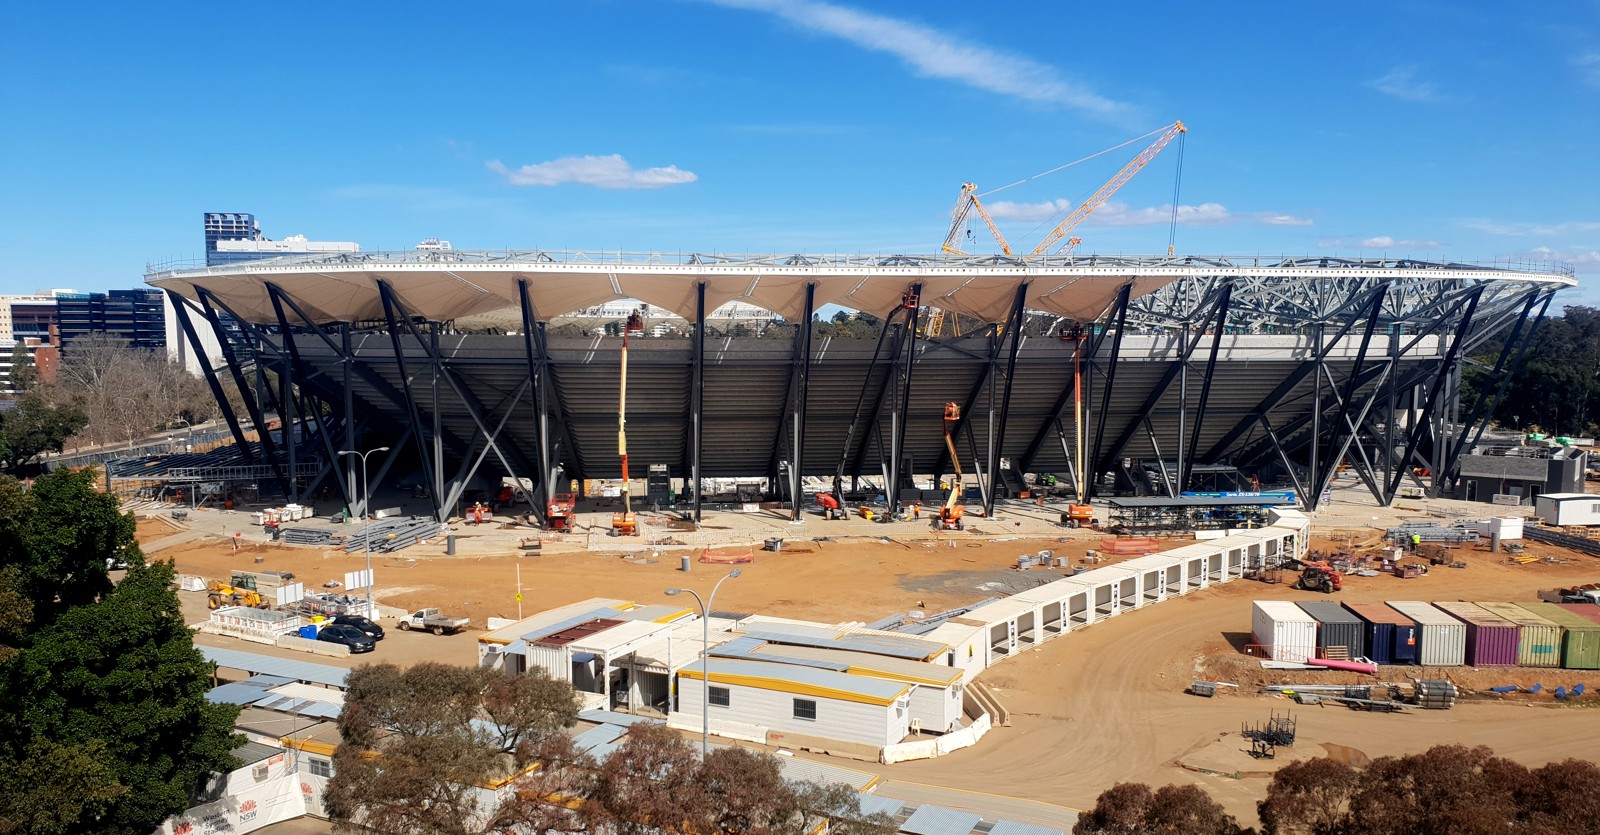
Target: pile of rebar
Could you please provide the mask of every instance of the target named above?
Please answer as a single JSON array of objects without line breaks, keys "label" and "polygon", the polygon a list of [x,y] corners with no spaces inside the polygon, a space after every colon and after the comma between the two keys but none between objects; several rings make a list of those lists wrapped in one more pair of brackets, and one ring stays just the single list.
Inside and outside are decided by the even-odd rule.
[{"label": "pile of rebar", "polygon": [[343,549],[348,552],[365,551],[370,541],[370,549],[374,552],[393,552],[441,535],[444,527],[434,519],[426,517],[394,517],[363,527],[345,538]]},{"label": "pile of rebar", "polygon": [[323,546],[331,544],[334,538],[331,531],[324,529],[288,528],[282,530],[280,535],[283,542],[296,545]]}]

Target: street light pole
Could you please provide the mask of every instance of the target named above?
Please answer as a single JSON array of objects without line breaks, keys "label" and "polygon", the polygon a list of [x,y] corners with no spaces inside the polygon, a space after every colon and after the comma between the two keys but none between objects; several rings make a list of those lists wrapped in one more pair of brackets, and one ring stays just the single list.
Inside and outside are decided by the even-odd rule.
[{"label": "street light pole", "polygon": [[363,514],[362,531],[367,570],[366,585],[367,617],[375,617],[376,613],[373,607],[372,594],[373,578],[371,560],[371,543],[368,534],[370,515],[370,487],[367,475],[367,457],[374,452],[385,452],[391,448],[385,446],[376,448],[363,452],[348,450],[339,451],[339,456],[350,455],[358,456],[362,463],[362,483],[363,495],[362,508]]},{"label": "street light pole", "polygon": [[694,597],[701,608],[703,641],[701,658],[702,662],[702,762],[707,757],[709,750],[709,692],[710,684],[709,661],[709,609],[717,591],[726,580],[738,577],[742,574],[741,569],[732,569],[715,584],[710,594],[703,601],[695,591],[685,588],[670,588],[664,591],[669,596],[686,593]]}]

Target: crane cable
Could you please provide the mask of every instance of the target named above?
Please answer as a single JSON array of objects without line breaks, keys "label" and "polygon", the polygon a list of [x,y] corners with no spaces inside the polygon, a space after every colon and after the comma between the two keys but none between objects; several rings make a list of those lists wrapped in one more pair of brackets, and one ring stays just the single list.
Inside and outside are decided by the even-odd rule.
[{"label": "crane cable", "polygon": [[999,192],[1046,176],[1128,146],[1147,138],[1165,132],[1171,126],[1164,126],[1147,133],[1077,160],[1006,185],[995,188],[977,195],[980,199]]},{"label": "crane cable", "polygon": [[1179,213],[1179,204],[1181,193],[1181,180],[1183,169],[1184,151],[1187,132],[1179,133],[1178,141],[1179,147],[1173,194],[1167,253],[1169,257],[1173,255],[1175,250],[1175,238]]}]

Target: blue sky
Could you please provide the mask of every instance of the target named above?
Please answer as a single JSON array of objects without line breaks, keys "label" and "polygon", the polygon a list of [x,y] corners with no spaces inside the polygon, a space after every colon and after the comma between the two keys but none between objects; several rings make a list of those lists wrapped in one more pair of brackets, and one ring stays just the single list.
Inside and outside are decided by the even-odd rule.
[{"label": "blue sky", "polygon": [[[269,236],[356,241],[366,250],[409,248],[425,237],[449,238],[457,247],[756,252],[933,252],[941,242],[962,181],[988,190],[1084,157],[1181,119],[1191,128],[1184,145],[1177,251],[1190,254],[1393,255],[1432,259],[1565,261],[1600,286],[1600,1],[1549,4],[1453,3],[828,3],[799,0],[596,2],[233,4],[23,4],[9,9],[0,44],[0,293],[66,286],[89,290],[138,285],[148,262],[201,257],[203,211],[253,211]],[[1079,252],[1164,252],[1179,149],[1174,143],[1081,227]],[[1143,146],[1143,142],[985,198],[1018,248],[1027,249]]]}]

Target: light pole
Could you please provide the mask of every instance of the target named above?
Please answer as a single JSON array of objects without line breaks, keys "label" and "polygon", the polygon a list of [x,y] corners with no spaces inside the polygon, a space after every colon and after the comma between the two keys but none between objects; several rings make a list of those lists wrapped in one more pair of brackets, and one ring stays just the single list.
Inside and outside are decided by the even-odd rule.
[{"label": "light pole", "polygon": [[362,464],[362,479],[363,499],[361,508],[363,512],[362,530],[367,572],[366,586],[367,616],[372,618],[376,615],[372,600],[371,541],[367,535],[370,516],[370,491],[367,476],[367,458],[371,453],[388,451],[390,447],[379,447],[363,452],[348,450],[338,451],[340,456],[351,455],[360,457]]},{"label": "light pole", "polygon": [[668,588],[664,593],[670,596],[682,593],[687,593],[694,597],[701,608],[703,633],[702,664],[702,761],[709,753],[709,691],[710,685],[709,662],[709,608],[717,591],[725,580],[741,576],[741,569],[733,569],[715,584],[710,594],[703,601],[695,591],[685,588]]}]

